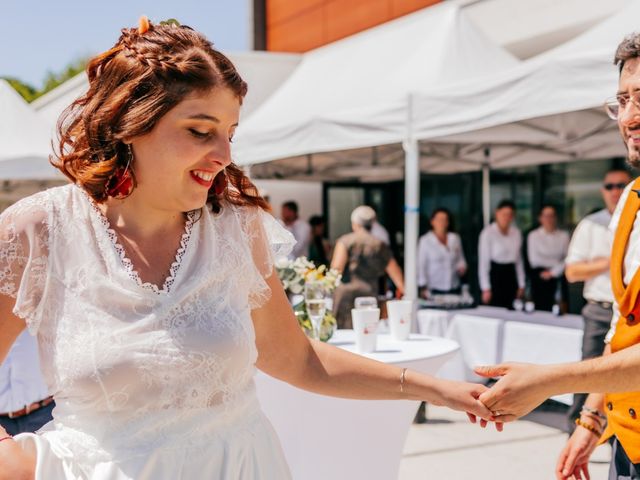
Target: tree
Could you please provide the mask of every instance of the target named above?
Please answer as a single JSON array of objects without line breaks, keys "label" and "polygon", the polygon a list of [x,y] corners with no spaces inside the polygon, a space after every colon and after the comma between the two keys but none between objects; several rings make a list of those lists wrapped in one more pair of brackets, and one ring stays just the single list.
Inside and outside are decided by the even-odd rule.
[{"label": "tree", "polygon": [[74,61],[69,64],[60,72],[56,73],[49,71],[45,78],[43,88],[39,91],[37,96],[41,96],[55,88],[76,75],[84,71],[88,62],[88,59],[82,58]]},{"label": "tree", "polygon": [[37,98],[54,89],[66,81],[78,74],[84,71],[89,59],[82,58],[74,61],[67,65],[63,70],[58,73],[49,71],[46,76],[42,88],[38,89],[14,77],[0,77],[6,80],[27,102],[31,102]]},{"label": "tree", "polygon": [[8,82],[27,102],[33,101],[38,95],[38,91],[32,86],[16,78],[10,77],[0,77]]}]

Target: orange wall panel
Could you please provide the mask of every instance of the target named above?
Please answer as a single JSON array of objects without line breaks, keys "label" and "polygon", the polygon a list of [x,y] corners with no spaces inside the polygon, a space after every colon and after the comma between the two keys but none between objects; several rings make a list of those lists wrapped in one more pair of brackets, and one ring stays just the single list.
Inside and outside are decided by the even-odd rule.
[{"label": "orange wall panel", "polygon": [[267,51],[304,52],[318,47],[434,4],[443,0],[279,0],[266,0],[266,29]]},{"label": "orange wall panel", "polygon": [[266,15],[267,27],[281,23],[281,22],[293,19],[297,16],[310,10],[323,8],[323,7],[327,0],[266,0]]},{"label": "orange wall panel", "polygon": [[295,17],[295,21],[282,22],[267,29],[267,50],[271,51],[290,52],[304,52],[318,47],[324,44],[326,36],[325,29],[324,13],[323,9],[312,9]]}]

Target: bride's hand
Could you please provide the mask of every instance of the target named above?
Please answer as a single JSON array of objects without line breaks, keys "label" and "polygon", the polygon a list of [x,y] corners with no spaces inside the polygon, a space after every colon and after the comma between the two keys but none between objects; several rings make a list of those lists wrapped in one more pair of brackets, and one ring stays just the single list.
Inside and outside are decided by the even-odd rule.
[{"label": "bride's hand", "polygon": [[[479,401],[479,397],[488,390],[485,386],[479,384],[442,380],[440,391],[440,397],[433,404],[445,406],[452,409],[466,412],[469,419],[472,423],[476,423],[479,417],[481,427],[485,427],[489,421],[494,421],[491,411],[481,402]],[[494,425],[498,431],[502,431],[502,423],[499,422]]]}]

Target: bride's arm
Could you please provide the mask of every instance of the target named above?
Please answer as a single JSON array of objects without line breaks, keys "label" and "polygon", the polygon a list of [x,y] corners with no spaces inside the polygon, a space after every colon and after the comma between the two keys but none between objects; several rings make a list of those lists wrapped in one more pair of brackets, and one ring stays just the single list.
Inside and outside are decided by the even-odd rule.
[{"label": "bride's arm", "polygon": [[[22,448],[11,439],[0,441],[0,480],[33,480],[35,472],[35,457],[24,452]],[[25,329],[25,322],[11,313],[15,302],[13,298],[4,295],[0,295],[0,364],[4,361],[11,347],[20,333]],[[0,425],[0,438],[4,438],[8,436],[7,432]]]},{"label": "bride's arm", "polygon": [[277,276],[273,274],[266,280],[271,290],[271,297],[265,305],[251,312],[256,333],[256,342],[259,354],[257,365],[265,373],[303,389],[326,395],[348,398],[373,399],[404,399],[423,400],[436,405],[444,405],[454,409],[466,411],[486,419],[492,415],[476,398],[487,389],[481,385],[442,380],[410,370],[406,372],[401,392],[402,369],[366,358],[320,342],[308,339],[301,330]]}]

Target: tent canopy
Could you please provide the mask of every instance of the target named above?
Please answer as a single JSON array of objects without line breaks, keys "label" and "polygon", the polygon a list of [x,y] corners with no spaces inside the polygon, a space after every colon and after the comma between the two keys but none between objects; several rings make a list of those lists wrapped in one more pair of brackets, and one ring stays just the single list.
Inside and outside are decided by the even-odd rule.
[{"label": "tent canopy", "polygon": [[407,129],[409,92],[477,79],[517,64],[517,60],[488,40],[468,19],[457,5],[444,2],[306,53],[300,65],[279,90],[238,127],[234,149],[236,160],[241,165],[253,164],[303,154],[370,147],[401,142],[406,136]]},{"label": "tent canopy", "polygon": [[[615,93],[617,81],[617,69],[611,64],[616,47],[625,35],[635,30],[640,9],[640,2],[630,1],[625,8],[568,42],[527,61],[502,67],[491,65],[492,73],[464,81],[430,85],[426,83],[405,91],[411,102],[411,108],[404,108],[406,121],[394,138],[379,136],[378,148],[347,150],[337,141],[334,148],[313,149],[313,143],[301,138],[295,140],[302,151],[296,153],[314,154],[306,157],[295,157],[277,144],[269,144],[261,150],[271,158],[285,158],[278,161],[252,166],[252,175],[258,177],[314,178],[327,180],[358,179],[370,181],[383,181],[402,178],[404,155],[401,143],[406,136],[410,124],[412,136],[420,141],[420,166],[422,171],[448,173],[478,169],[487,164],[496,168],[568,161],[575,159],[592,159],[625,155],[625,149],[619,137],[616,124],[607,117],[602,108],[604,100]],[[262,157],[256,155],[257,148],[249,147],[235,151],[241,164],[262,161]],[[368,114],[368,105],[362,110],[358,125],[372,123],[371,132],[375,135],[377,118]],[[327,93],[321,90],[311,96],[320,97]],[[261,138],[260,133],[252,132],[252,138]],[[340,128],[339,122],[332,126],[336,130]],[[262,129],[270,131],[268,124]]]},{"label": "tent canopy", "polygon": [[59,179],[63,177],[49,162],[49,155],[53,153],[49,127],[31,108],[23,98],[4,80],[0,80],[0,179],[6,180],[29,179]]},{"label": "tent canopy", "polygon": [[[640,13],[640,2],[632,1],[623,9],[572,40],[517,66],[456,91],[442,91],[420,92],[415,94],[415,110],[435,112],[431,117],[424,115],[416,117],[413,126],[417,138],[427,141],[432,154],[430,159],[423,159],[423,165],[430,170],[456,171],[463,163],[469,168],[487,161],[493,166],[499,167],[622,156],[626,153],[615,122],[607,117],[602,107],[605,99],[615,94],[618,74],[613,64],[614,51],[625,35],[633,32],[637,27],[637,18]],[[491,146],[491,156],[487,159],[482,152],[487,146]]]}]

